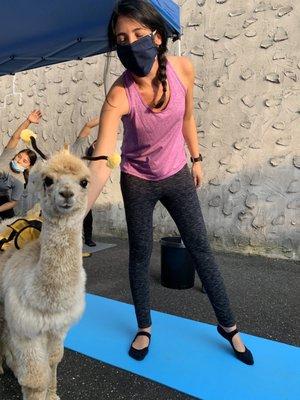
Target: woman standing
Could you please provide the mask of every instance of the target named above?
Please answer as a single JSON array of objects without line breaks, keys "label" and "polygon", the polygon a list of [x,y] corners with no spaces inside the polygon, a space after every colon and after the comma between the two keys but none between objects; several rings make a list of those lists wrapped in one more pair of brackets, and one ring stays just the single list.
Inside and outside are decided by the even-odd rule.
[{"label": "woman standing", "polygon": [[[87,122],[83,127],[75,141],[71,146],[71,150],[75,155],[79,157],[86,156],[92,156],[95,146],[96,140],[90,145],[88,145],[88,139],[91,133],[92,129],[99,125],[99,117],[95,117]],[[83,221],[83,236],[85,245],[92,247],[96,246],[96,243],[92,240],[93,230],[93,216],[91,208]]]},{"label": "woman standing", "polygon": [[[188,58],[167,55],[167,34],[166,27],[162,18],[149,2],[140,0],[120,0],[112,15],[108,32],[112,50],[116,48],[119,57],[126,70],[120,78],[116,80],[109,92],[101,111],[99,132],[94,156],[113,153],[116,145],[118,125],[122,119],[124,129],[124,136],[122,148],[121,179],[121,186],[125,209],[130,249],[129,260],[129,273],[131,290],[139,329],[130,347],[129,356],[141,361],[147,354],[151,337],[150,299],[148,270],[152,248],[152,223],[154,206],[159,201],[164,205],[176,223],[184,243],[192,257],[198,274],[204,286],[219,323],[218,332],[231,343],[233,350],[238,359],[247,364],[253,364],[252,354],[244,345],[238,333],[222,278],[210,248],[196,190],[200,186],[202,172],[196,126],[193,113],[193,100],[194,68]],[[89,208],[94,203],[104,186],[110,171],[103,160],[91,162],[92,177],[89,195]],[[184,147],[185,142],[188,147],[193,165],[190,173],[187,165]]]},{"label": "woman standing", "polygon": [[15,155],[15,150],[20,140],[21,133],[23,130],[28,128],[31,123],[38,124],[41,117],[41,112],[38,110],[33,110],[28,116],[26,120],[22,123],[14,133],[0,156],[0,219],[12,218],[15,214],[14,209],[17,206],[21,211],[23,208],[19,203],[21,202],[24,191],[24,186],[27,181],[30,168],[35,164],[37,157],[35,152],[30,149],[23,149]]}]

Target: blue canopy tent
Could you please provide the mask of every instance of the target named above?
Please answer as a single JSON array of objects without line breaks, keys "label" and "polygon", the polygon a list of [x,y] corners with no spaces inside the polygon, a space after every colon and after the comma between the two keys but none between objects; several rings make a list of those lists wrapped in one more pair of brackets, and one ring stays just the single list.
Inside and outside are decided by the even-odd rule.
[{"label": "blue canopy tent", "polygon": [[[106,32],[110,17],[115,4],[115,0],[1,0],[0,25],[0,75],[12,74],[21,71],[75,59],[80,59],[109,51]],[[167,24],[170,37],[177,38],[180,34],[179,6],[171,0],[149,0],[163,16]]]}]

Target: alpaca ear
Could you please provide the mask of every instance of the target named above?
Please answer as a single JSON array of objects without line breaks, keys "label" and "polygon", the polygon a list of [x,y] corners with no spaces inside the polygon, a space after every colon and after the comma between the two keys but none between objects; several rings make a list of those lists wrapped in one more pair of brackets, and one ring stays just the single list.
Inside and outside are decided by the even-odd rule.
[{"label": "alpaca ear", "polygon": [[70,152],[70,145],[66,143],[64,143],[64,147],[63,148],[66,152]]}]

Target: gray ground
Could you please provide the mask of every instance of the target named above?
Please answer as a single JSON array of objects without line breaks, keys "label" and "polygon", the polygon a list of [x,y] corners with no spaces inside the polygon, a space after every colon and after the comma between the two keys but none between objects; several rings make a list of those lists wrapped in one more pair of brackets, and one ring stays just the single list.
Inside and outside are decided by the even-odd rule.
[{"label": "gray ground", "polygon": [[[258,256],[247,256],[235,254],[215,253],[219,263],[236,316],[240,330],[252,334],[298,346],[300,345],[299,330],[299,308],[300,264],[292,261],[262,258]],[[188,396],[138,376],[70,351],[66,351],[64,359],[59,368],[59,392],[62,400],[103,400],[108,399],[173,400],[190,399]],[[128,245],[127,241],[114,238],[101,238],[101,242],[116,243],[116,247],[95,253],[89,258],[83,259],[87,274],[87,292],[129,303],[131,303],[127,272]],[[153,250],[150,273],[152,302],[153,309],[209,323],[216,323],[208,298],[200,290],[201,286],[198,277],[194,289],[178,291],[165,288],[160,285],[160,245],[156,243]],[[0,400],[21,399],[18,384],[8,371],[0,380]]]}]

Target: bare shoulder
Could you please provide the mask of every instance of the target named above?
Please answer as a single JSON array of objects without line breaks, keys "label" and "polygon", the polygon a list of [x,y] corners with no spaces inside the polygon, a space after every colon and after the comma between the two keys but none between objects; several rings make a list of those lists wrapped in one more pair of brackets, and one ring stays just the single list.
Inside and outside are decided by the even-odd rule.
[{"label": "bare shoulder", "polygon": [[106,97],[103,107],[106,109],[111,107],[115,108],[119,111],[121,115],[124,115],[128,113],[129,105],[128,100],[123,82],[123,78],[121,75],[113,84],[110,89]]},{"label": "bare shoulder", "polygon": [[124,101],[124,96],[126,96],[126,93],[124,85],[122,76],[120,76],[113,84],[110,89],[107,95],[107,98],[115,101],[120,102]]},{"label": "bare shoulder", "polygon": [[189,75],[193,76],[195,75],[195,71],[194,66],[190,58],[182,56],[180,57],[179,58],[181,66],[185,73],[189,74]]},{"label": "bare shoulder", "polygon": [[121,92],[125,92],[125,89],[123,81],[123,75],[122,75],[118,77],[112,85],[110,91],[111,93],[111,91],[115,91],[115,92],[119,90]]},{"label": "bare shoulder", "polygon": [[186,87],[190,85],[190,83],[194,81],[195,71],[194,66],[192,62],[188,57],[182,56],[168,56],[168,60],[172,65],[181,80]]}]

